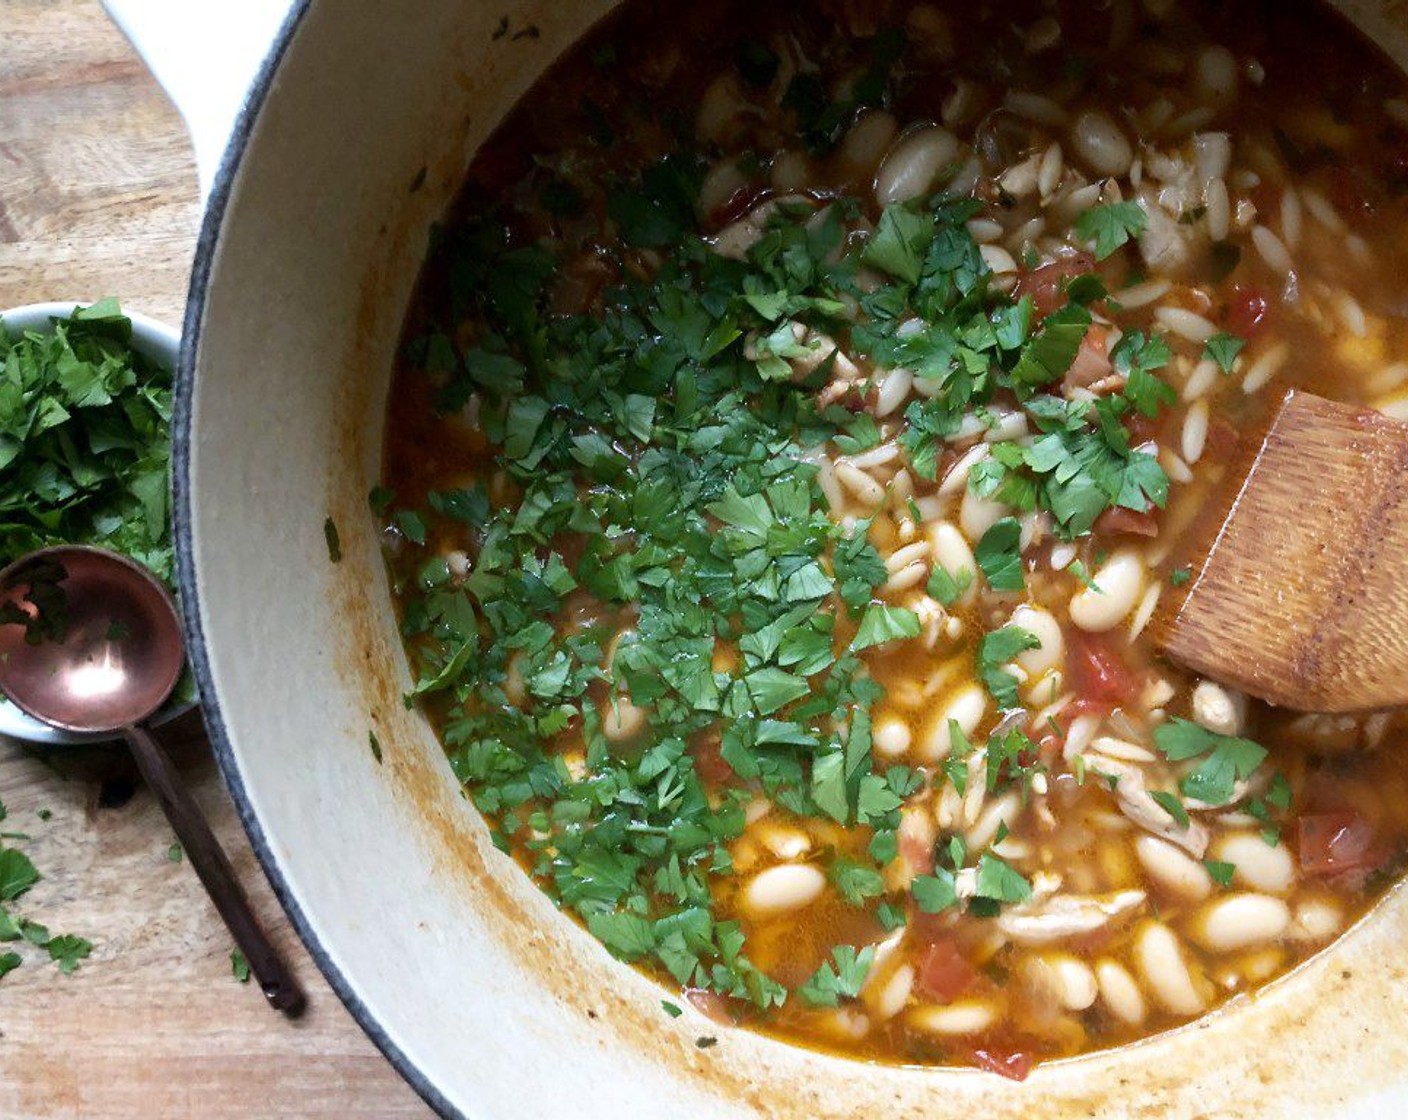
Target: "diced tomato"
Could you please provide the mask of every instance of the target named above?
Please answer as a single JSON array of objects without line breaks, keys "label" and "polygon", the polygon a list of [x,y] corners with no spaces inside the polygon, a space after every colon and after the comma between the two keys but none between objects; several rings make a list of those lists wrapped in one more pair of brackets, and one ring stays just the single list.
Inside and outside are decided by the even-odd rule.
[{"label": "diced tomato", "polygon": [[1098,325],[1091,325],[1086,332],[1074,360],[1064,376],[1063,387],[1067,391],[1078,388],[1089,388],[1110,375],[1112,367],[1108,354],[1106,329]]},{"label": "diced tomato", "polygon": [[918,875],[932,874],[934,867],[934,855],[932,838],[927,838],[914,830],[901,827],[897,833],[898,854],[908,868]]},{"label": "diced tomato", "polygon": [[694,760],[696,772],[706,785],[722,785],[735,778],[735,772],[722,756],[720,745],[717,741],[710,741],[692,747],[690,752]]},{"label": "diced tomato", "polygon": [[1044,317],[1067,303],[1064,291],[1065,285],[1074,277],[1093,271],[1095,266],[1094,257],[1088,253],[1076,253],[1053,261],[1021,276],[1015,289],[1014,296],[1031,295],[1038,315]]},{"label": "diced tomato", "polygon": [[945,1002],[952,1001],[977,980],[977,973],[952,940],[941,937],[930,945],[920,963],[916,979],[916,986],[921,993]]},{"label": "diced tomato", "polygon": [[1067,674],[1073,689],[1081,699],[1114,704],[1129,702],[1138,695],[1142,683],[1137,676],[1123,661],[1111,639],[1105,635],[1073,630],[1067,635]]},{"label": "diced tomato", "polygon": [[1152,511],[1138,512],[1121,507],[1112,507],[1099,516],[1094,525],[1094,530],[1097,534],[1114,535],[1129,535],[1145,537],[1157,537],[1159,530],[1157,518]]},{"label": "diced tomato", "polygon": [[1210,421],[1202,461],[1225,462],[1233,456],[1241,437],[1236,428],[1223,418],[1219,417]]},{"label": "diced tomato", "polygon": [[1377,841],[1373,827],[1354,811],[1332,811],[1301,815],[1297,824],[1299,862],[1306,874],[1329,875],[1375,867],[1385,860],[1387,852]]},{"label": "diced tomato", "polygon": [[731,1002],[729,998],[709,990],[691,987],[683,990],[683,998],[702,1014],[718,1023],[726,1025],[736,1025],[738,1019],[732,1014]]},{"label": "diced tomato", "polygon": [[1123,419],[1124,426],[1128,434],[1131,446],[1137,447],[1149,441],[1157,439],[1160,425],[1160,419],[1156,417],[1150,417],[1136,410],[1132,410]]},{"label": "diced tomato", "polygon": [[1262,291],[1252,286],[1236,285],[1232,290],[1225,317],[1226,328],[1231,333],[1246,340],[1255,337],[1266,324],[1271,310],[1270,300]]},{"label": "diced tomato", "polygon": [[1026,1080],[1035,1064],[1033,1055],[1024,1051],[1009,1051],[993,1048],[974,1048],[971,1053],[974,1064],[981,1068],[1018,1082]]}]

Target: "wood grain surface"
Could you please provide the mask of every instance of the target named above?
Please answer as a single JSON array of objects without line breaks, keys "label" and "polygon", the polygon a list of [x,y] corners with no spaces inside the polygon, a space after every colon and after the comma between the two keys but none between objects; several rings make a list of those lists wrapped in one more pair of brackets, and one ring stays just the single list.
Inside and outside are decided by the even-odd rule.
[{"label": "wood grain surface", "polygon": [[[231,975],[231,942],[188,864],[168,858],[173,837],[122,748],[34,752],[0,741],[0,797],[9,813],[1,829],[25,833],[30,839],[3,841],[26,851],[44,877],[13,909],[59,933],[89,937],[94,953],[73,976],[65,976],[38,950],[22,945],[23,965],[0,980],[0,1118],[7,1120],[311,1117],[366,1118],[428,1117],[430,1113],[364,1036],[318,973],[278,907],[243,835],[195,720],[167,739],[265,920],[311,996],[305,1018],[291,1024],[268,1009],[254,984],[241,985]],[[95,0],[0,0],[0,308],[42,300],[120,297],[126,306],[179,325],[199,214],[190,147],[177,114]]]}]

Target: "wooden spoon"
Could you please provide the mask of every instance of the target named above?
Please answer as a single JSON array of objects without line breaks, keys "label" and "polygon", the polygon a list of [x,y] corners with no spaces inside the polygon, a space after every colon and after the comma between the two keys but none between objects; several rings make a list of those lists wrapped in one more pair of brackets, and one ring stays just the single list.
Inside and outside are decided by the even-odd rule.
[{"label": "wooden spoon", "polygon": [[1277,705],[1303,711],[1350,712],[1408,704],[1408,427],[1366,407],[1345,405],[1294,390],[1288,393],[1254,455],[1220,528],[1195,536],[1212,542],[1182,601],[1160,629],[1166,654],[1206,676]]}]

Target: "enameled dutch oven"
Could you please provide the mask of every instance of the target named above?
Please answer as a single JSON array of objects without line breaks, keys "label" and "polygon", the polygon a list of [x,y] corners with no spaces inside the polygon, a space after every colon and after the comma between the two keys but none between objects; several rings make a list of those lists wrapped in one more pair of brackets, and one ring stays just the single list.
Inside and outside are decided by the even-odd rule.
[{"label": "enameled dutch oven", "polygon": [[[195,261],[179,376],[175,437],[177,542],[191,653],[219,761],[260,860],[314,957],[363,1027],[414,1087],[446,1117],[833,1117],[1024,1120],[1052,1117],[1408,1117],[1408,894],[1400,887],[1344,938],[1290,976],[1206,1019],[1134,1047],[1043,1066],[1021,1085],[983,1073],[856,1064],[717,1025],[690,1010],[677,1020],[661,1012],[662,989],[612,958],[491,845],[486,828],[462,796],[428,724],[401,702],[410,683],[366,495],[376,479],[391,359],[430,228],[452,198],[471,153],[539,73],[611,5],[601,0],[410,0],[392,5],[370,0],[279,0],[107,0],[192,123],[209,203]],[[1401,63],[1408,60],[1408,13],[1397,0],[1340,4]],[[339,526],[344,559],[331,564],[323,531],[329,516]],[[249,62],[267,51],[273,45],[244,101]]]}]

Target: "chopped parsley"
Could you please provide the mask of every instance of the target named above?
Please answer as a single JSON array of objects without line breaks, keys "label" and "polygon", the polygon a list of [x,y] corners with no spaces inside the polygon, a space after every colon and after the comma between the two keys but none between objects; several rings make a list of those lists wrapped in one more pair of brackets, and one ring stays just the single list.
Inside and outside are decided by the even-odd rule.
[{"label": "chopped parsley", "polygon": [[73,543],[99,544],[133,557],[170,584],[174,560],[168,512],[172,373],[131,348],[132,326],[113,299],[75,310],[69,319],[54,322],[53,333],[28,332],[15,337],[0,324],[0,368],[6,372],[6,389],[0,401],[0,566],[41,547]]},{"label": "chopped parsley", "polygon": [[1020,706],[1017,690],[1017,678],[1004,668],[1021,652],[1040,647],[1040,641],[1035,634],[1019,626],[1009,625],[985,635],[980,643],[977,656],[978,676],[1001,710],[1012,709]]},{"label": "chopped parsley", "polygon": [[1021,591],[1025,585],[1022,569],[1020,540],[1022,528],[1015,518],[1007,517],[998,521],[985,532],[979,541],[975,550],[975,559],[986,577],[991,588],[996,591]]},{"label": "chopped parsley", "polygon": [[333,519],[329,516],[324,523],[324,531],[325,541],[330,562],[335,563],[340,563],[342,558],[342,551],[338,529]]},{"label": "chopped parsley", "polygon": [[1224,373],[1231,373],[1239,354],[1245,346],[1245,340],[1229,333],[1218,333],[1211,336],[1206,342],[1202,357],[1214,361]]},{"label": "chopped parsley", "polygon": [[[1066,282],[1064,305],[1041,317],[1032,297],[999,291],[966,225],[983,204],[940,196],[885,208],[869,237],[858,239],[859,200],[782,205],[742,259],[720,257],[693,232],[702,161],[677,155],[611,185],[604,203],[611,237],[660,261],[650,272],[621,268],[592,315],[547,312],[559,262],[544,245],[515,245],[495,219],[446,231],[439,245],[454,280],[449,299],[406,353],[433,381],[439,410],[458,414],[474,398],[480,428],[511,499],[490,501],[485,483],[432,492],[418,505],[378,487],[369,502],[402,553],[395,564],[416,682],[407,698],[435,715],[453,769],[500,847],[522,856],[536,880],[616,955],[664,970],[677,982],[769,1009],[793,996],[825,1007],[855,994],[869,958],[843,945],[806,981],[790,990],[751,961],[742,926],[715,912],[713,884],[732,873],[731,845],[744,833],[746,804],[760,795],[786,813],[870,830],[859,846],[826,854],[825,871],[838,898],[890,930],[904,924],[909,906],[933,913],[959,904],[955,877],[970,853],[948,846],[949,865],[917,878],[908,892],[888,889],[882,868],[897,857],[900,808],[925,777],[873,756],[870,712],[883,693],[869,664],[922,634],[921,613],[880,596],[889,575],[865,520],[845,527],[832,518],[816,464],[819,454],[860,455],[895,437],[913,474],[932,482],[961,427],[1017,407],[1033,436],[992,442],[968,481],[975,494],[1012,508],[975,546],[976,570],[932,569],[924,590],[943,606],[957,605],[978,575],[996,592],[1022,592],[1021,516],[1038,511],[1061,540],[1083,536],[1106,509],[1162,507],[1169,481],[1152,456],[1131,448],[1126,422],[1170,403],[1156,370],[1169,359],[1162,339],[1121,343],[1127,390],[1086,402],[1056,395],[1107,293],[1095,275]],[[842,351],[878,368],[908,368],[921,388],[885,434],[872,415],[823,401]],[[1013,625],[982,636],[976,674],[1002,710],[1021,706],[1011,660],[1040,642]],[[805,72],[791,79],[785,102],[814,147],[827,147],[855,105],[835,107]],[[1041,769],[1035,744],[1014,729],[984,745],[988,789],[1028,788]],[[972,853],[977,886],[967,910],[988,916],[1031,895],[1019,871],[987,851]],[[903,39],[881,34],[853,97],[870,104]],[[966,790],[972,746],[954,725],[951,751],[933,778]],[[774,60],[754,46],[737,58],[745,82],[768,82]],[[454,575],[429,543],[450,539],[469,556],[468,572]],[[1143,214],[1100,208],[1136,237]]]},{"label": "chopped parsley", "polygon": [[1233,799],[1236,782],[1247,780],[1266,757],[1266,750],[1248,739],[1216,734],[1189,720],[1174,718],[1154,730],[1155,746],[1173,763],[1201,757],[1200,763],[1180,780],[1179,787],[1185,797],[1213,806],[1225,805]]},{"label": "chopped parsley", "polygon": [[1222,861],[1204,860],[1203,865],[1216,883],[1224,888],[1230,886],[1236,869],[1234,864]]},{"label": "chopped parsley", "polygon": [[1097,260],[1104,260],[1112,255],[1132,239],[1141,236],[1147,226],[1148,216],[1138,202],[1126,201],[1095,206],[1083,212],[1077,219],[1074,228],[1077,236],[1088,243],[1092,242]]},{"label": "chopped parsley", "polygon": [[802,1000],[812,1006],[836,1007],[841,999],[853,999],[858,996],[873,961],[874,947],[868,946],[858,951],[850,945],[838,945],[832,951],[831,960],[823,963],[812,976],[798,988],[797,993]]}]

